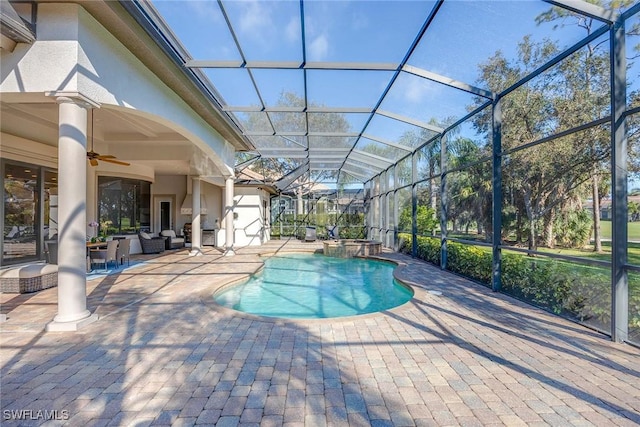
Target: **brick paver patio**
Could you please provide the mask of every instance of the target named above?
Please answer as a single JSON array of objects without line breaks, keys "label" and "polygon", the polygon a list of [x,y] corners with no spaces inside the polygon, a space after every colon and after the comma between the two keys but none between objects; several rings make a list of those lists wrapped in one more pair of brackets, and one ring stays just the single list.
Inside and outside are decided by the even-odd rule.
[{"label": "brick paver patio", "polygon": [[138,264],[113,274],[93,279],[88,284],[88,305],[101,319],[76,333],[46,333],[43,327],[56,315],[57,289],[26,295],[1,294],[0,300],[8,321],[1,324],[1,425],[127,425],[306,426],[521,425],[640,426],[640,349],[610,342],[606,337],[398,253],[384,253],[384,257],[402,263],[396,274],[414,286],[416,297],[404,306],[383,313],[336,320],[297,321],[264,319],[221,308],[210,301],[213,289],[242,278],[260,268],[259,252],[320,248],[319,243],[273,242],[264,247],[240,249],[235,257],[224,257],[212,247],[201,257],[188,257],[186,251],[173,251],[157,257],[137,256]]}]

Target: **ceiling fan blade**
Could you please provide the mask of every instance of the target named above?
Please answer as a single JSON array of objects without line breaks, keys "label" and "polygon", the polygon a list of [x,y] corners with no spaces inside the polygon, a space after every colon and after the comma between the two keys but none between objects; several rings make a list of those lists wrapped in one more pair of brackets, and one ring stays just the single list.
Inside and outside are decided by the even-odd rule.
[{"label": "ceiling fan blade", "polygon": [[112,159],[116,159],[116,157],[112,155],[104,155],[96,154],[96,157],[101,160]]},{"label": "ceiling fan blade", "polygon": [[100,160],[107,162],[121,165],[128,166],[131,164],[129,163],[117,160],[115,160],[107,158],[100,158]]},{"label": "ceiling fan blade", "polygon": [[89,159],[91,166],[98,166],[98,162],[95,158],[91,158]]}]

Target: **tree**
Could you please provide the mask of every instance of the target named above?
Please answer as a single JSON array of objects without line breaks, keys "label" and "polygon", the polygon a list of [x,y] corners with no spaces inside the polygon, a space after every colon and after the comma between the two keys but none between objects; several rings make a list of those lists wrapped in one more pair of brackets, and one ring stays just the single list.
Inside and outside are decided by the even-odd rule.
[{"label": "tree", "polygon": [[629,201],[628,204],[628,212],[629,220],[632,221],[637,221],[640,217],[640,203],[633,201]]},{"label": "tree", "polygon": [[[417,208],[416,218],[418,235],[431,235],[434,230],[438,227],[439,222],[436,218],[434,211],[426,206],[420,204]],[[398,229],[403,230],[412,230],[412,210],[411,206],[406,206],[401,210]]]},{"label": "tree", "polygon": [[[609,53],[602,48],[608,45],[606,40],[588,44],[585,48],[563,61],[560,66],[565,77],[566,89],[563,96],[558,97],[556,109],[558,115],[560,128],[565,129],[577,126],[595,120],[608,114],[609,102]],[[595,127],[586,132],[573,134],[585,148],[594,152],[591,176],[591,195],[593,203],[594,252],[602,252],[599,203],[602,197],[600,193],[602,179],[607,175],[610,146],[608,130],[602,127]],[[538,24],[548,22],[555,22],[562,26],[566,23],[574,24],[583,29],[587,36],[591,34],[595,27],[603,24],[590,17],[555,6],[536,18]],[[591,0],[590,2],[604,8],[619,11],[634,2],[631,0],[617,0],[609,1]]]},{"label": "tree", "polygon": [[[595,165],[600,172],[602,163],[610,157],[606,134],[600,126],[512,152],[503,157],[503,203],[507,211],[524,211],[523,215],[527,218],[528,244],[530,250],[537,250],[539,237],[543,235],[546,246],[554,246],[554,227],[556,216],[573,205],[567,200],[583,198],[585,194],[585,183],[593,181]],[[583,49],[553,68],[546,71],[502,98],[502,114],[503,118],[502,139],[503,150],[508,151],[602,117],[607,97],[598,89],[604,85],[606,94],[606,73],[602,73],[602,57],[588,53],[590,49]],[[550,60],[558,51],[557,46],[549,41],[534,43],[526,36],[519,45],[517,58],[509,61],[499,52],[481,66],[481,83],[498,93]],[[488,111],[480,114],[475,121],[476,126],[482,130],[489,126]],[[585,55],[590,56],[588,73],[581,69],[585,62]],[[598,190],[602,187],[596,182]]]}]

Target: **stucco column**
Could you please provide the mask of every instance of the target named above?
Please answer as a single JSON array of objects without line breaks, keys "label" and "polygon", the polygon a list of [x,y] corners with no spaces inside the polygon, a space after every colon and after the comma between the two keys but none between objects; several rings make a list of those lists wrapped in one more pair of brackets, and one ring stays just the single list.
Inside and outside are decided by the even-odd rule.
[{"label": "stucco column", "polygon": [[201,182],[199,177],[193,177],[192,184],[192,228],[191,247],[190,256],[197,256],[202,255],[201,244],[201,235],[202,237],[201,228]]},{"label": "stucco column", "polygon": [[59,189],[58,202],[58,220],[59,224],[58,243],[58,312],[54,319],[47,326],[47,331],[74,331],[87,324],[97,320],[97,315],[91,315],[86,306],[86,189],[87,167],[86,158],[87,108],[91,107],[80,99],[62,96],[57,98],[59,106],[58,178]]},{"label": "stucco column", "polygon": [[233,248],[234,238],[234,209],[233,211],[234,204],[234,177],[232,176],[226,177],[225,186],[225,256],[229,256],[236,255]]},{"label": "stucco column", "polygon": [[296,192],[297,196],[297,204],[296,209],[297,215],[302,216],[304,216],[304,212],[303,193],[303,185],[300,185]]}]

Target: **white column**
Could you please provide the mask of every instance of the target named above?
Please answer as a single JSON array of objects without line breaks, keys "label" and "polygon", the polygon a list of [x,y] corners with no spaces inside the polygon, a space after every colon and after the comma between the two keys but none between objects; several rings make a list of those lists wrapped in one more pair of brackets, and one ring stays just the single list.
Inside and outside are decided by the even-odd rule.
[{"label": "white column", "polygon": [[302,216],[304,216],[304,212],[303,193],[303,185],[300,185],[297,190],[297,204],[296,209],[297,215]]},{"label": "white column", "polygon": [[190,256],[197,256],[202,255],[201,244],[201,238],[202,234],[201,229],[201,182],[199,177],[193,177],[192,184],[192,222],[191,247]]},{"label": "white column", "polygon": [[74,331],[87,324],[97,320],[97,315],[91,315],[86,306],[86,185],[87,170],[86,159],[87,105],[80,100],[67,97],[58,97],[59,111],[58,176],[59,189],[58,208],[59,231],[58,236],[59,247],[58,256],[58,312],[54,319],[47,326],[47,331]]},{"label": "white column", "polygon": [[233,248],[234,238],[234,226],[233,222],[234,218],[234,209],[233,211],[234,203],[234,176],[230,176],[226,178],[225,185],[225,251],[224,255],[229,256],[236,255]]}]

